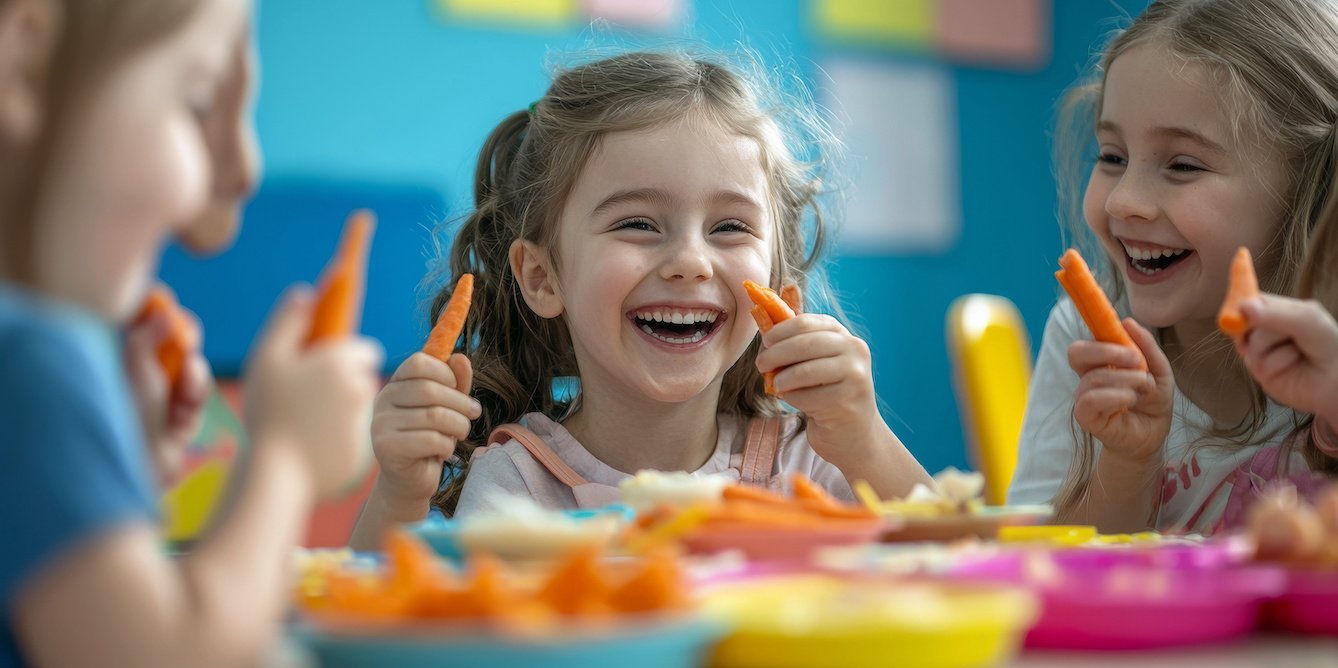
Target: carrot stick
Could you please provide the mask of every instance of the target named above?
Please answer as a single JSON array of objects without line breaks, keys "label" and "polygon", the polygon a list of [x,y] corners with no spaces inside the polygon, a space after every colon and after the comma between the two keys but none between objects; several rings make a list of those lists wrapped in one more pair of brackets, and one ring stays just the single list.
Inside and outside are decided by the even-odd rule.
[{"label": "carrot stick", "polygon": [[780,292],[781,299],[797,314],[803,312],[803,302],[802,295],[797,284],[792,283],[783,286]]},{"label": "carrot stick", "polygon": [[156,355],[171,388],[175,388],[178,384],[184,367],[186,356],[196,351],[200,344],[198,331],[192,326],[174,297],[165,287],[158,285],[153,288],[147,296],[144,304],[135,319],[135,323],[142,323],[160,311],[166,314],[169,324],[168,336],[157,346]]},{"label": "carrot stick", "polygon": [[744,287],[753,302],[764,307],[774,323],[778,324],[795,316],[795,312],[781,298],[777,293],[769,288],[745,279]]},{"label": "carrot stick", "polygon": [[[771,289],[751,281],[745,280],[744,286],[750,298],[756,305],[751,312],[761,332],[769,331],[774,325],[794,317],[796,312],[792,305]],[[775,395],[774,380],[777,371],[764,372],[765,392],[770,395]],[[799,301],[798,287],[794,285],[784,287],[782,292],[788,292],[795,302]]]},{"label": "carrot stick", "polygon": [[1250,252],[1246,247],[1239,247],[1230,268],[1228,291],[1218,315],[1218,325],[1221,330],[1234,338],[1241,338],[1248,330],[1248,324],[1239,306],[1245,300],[1259,296],[1260,292]]},{"label": "carrot stick", "polygon": [[449,358],[462,331],[471,304],[474,279],[472,274],[466,273],[461,276],[456,285],[448,303],[442,311],[430,333],[427,341],[423,348],[424,352],[444,362]]},{"label": "carrot stick", "polygon": [[328,339],[352,335],[357,329],[364,295],[366,267],[374,220],[370,212],[363,210],[352,213],[346,224],[339,248],[324,272],[307,339],[308,344]]},{"label": "carrot stick", "polygon": [[732,484],[722,488],[722,501],[729,502],[742,501],[787,507],[792,505],[790,500],[782,496],[761,488],[742,484]]},{"label": "carrot stick", "polygon": [[[1062,269],[1054,274],[1072,300],[1097,341],[1120,344],[1139,350],[1123,326],[1118,315],[1092,275],[1086,263],[1076,250],[1068,249],[1059,261]],[[1147,370],[1146,360],[1142,360],[1139,365],[1142,370]]]}]

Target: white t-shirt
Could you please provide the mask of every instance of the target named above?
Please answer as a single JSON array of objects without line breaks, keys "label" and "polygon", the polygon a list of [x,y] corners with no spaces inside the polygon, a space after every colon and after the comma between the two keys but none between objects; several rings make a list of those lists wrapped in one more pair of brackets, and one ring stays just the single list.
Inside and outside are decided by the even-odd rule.
[{"label": "white t-shirt", "polygon": [[[1071,343],[1092,338],[1089,330],[1069,298],[1063,298],[1050,312],[1031,382],[1020,440],[1018,464],[1007,496],[1010,504],[1050,503],[1062,486],[1081,432],[1071,414],[1079,379],[1066,360]],[[1181,530],[1208,533],[1224,512],[1231,486],[1230,477],[1264,446],[1281,444],[1295,428],[1292,410],[1269,401],[1264,424],[1249,446],[1241,448],[1203,446],[1200,439],[1213,423],[1207,414],[1177,391],[1174,396],[1171,428],[1165,444],[1166,468],[1163,481],[1163,498],[1156,528],[1163,531]],[[1291,466],[1303,471],[1308,469],[1299,453],[1292,454]]]},{"label": "white t-shirt", "polygon": [[[515,439],[478,454],[473,459],[455,513],[456,517],[491,508],[493,500],[504,494],[528,496],[546,508],[573,509],[579,507],[571,488],[550,473]],[[772,474],[802,473],[837,498],[854,502],[853,491],[840,470],[817,455],[808,445],[805,432],[797,431],[800,423],[798,416],[792,415],[783,419]],[[613,468],[596,458],[560,424],[539,413],[529,413],[524,418],[525,426],[543,439],[556,455],[587,482],[614,487],[632,475]],[[703,474],[720,474],[738,481],[742,465],[747,419],[736,415],[720,414],[718,418],[718,436],[715,452],[696,472]]]}]

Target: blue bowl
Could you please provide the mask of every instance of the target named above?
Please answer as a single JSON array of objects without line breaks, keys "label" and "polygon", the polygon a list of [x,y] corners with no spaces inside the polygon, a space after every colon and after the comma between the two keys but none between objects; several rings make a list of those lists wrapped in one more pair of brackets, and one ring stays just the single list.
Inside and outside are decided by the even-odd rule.
[{"label": "blue bowl", "polygon": [[352,668],[390,666],[401,668],[458,668],[485,666],[489,668],[588,668],[594,666],[635,666],[639,668],[685,668],[704,665],[710,649],[724,634],[724,628],[718,623],[699,618],[677,618],[671,620],[631,623],[600,629],[578,629],[536,637],[503,634],[495,631],[435,630],[425,627],[397,630],[371,630],[337,633],[310,626],[299,626],[293,632],[314,654],[320,666],[327,668]]}]

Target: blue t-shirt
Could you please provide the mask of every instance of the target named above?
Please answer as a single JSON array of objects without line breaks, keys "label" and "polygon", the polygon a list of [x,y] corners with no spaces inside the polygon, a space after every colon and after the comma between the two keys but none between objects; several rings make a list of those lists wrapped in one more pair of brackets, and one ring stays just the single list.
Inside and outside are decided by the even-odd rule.
[{"label": "blue t-shirt", "polygon": [[156,522],[156,502],[142,433],[122,366],[118,334],[104,321],[87,312],[42,300],[12,285],[0,282],[0,543],[0,603],[0,668],[23,665],[13,632],[13,614],[17,596],[43,567],[98,535],[131,522]]}]

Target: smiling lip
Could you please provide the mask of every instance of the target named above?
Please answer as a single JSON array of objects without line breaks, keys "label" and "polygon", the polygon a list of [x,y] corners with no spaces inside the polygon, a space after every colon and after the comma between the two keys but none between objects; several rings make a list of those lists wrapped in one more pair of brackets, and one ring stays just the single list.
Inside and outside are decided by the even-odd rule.
[{"label": "smiling lip", "polygon": [[674,303],[670,304],[651,304],[631,309],[626,313],[626,319],[639,336],[661,349],[674,352],[689,352],[699,349],[712,340],[728,317],[727,312],[712,304],[698,303]]},{"label": "smiling lip", "polygon": [[1172,278],[1195,252],[1191,249],[1163,245],[1117,237],[1116,241],[1121,245],[1125,255],[1124,270],[1129,282],[1140,285],[1151,285],[1161,283]]}]

